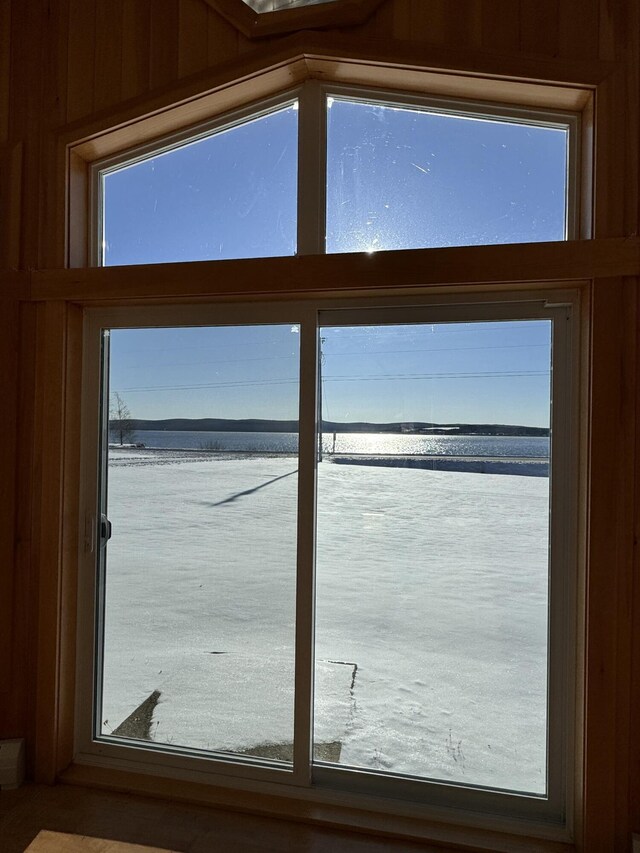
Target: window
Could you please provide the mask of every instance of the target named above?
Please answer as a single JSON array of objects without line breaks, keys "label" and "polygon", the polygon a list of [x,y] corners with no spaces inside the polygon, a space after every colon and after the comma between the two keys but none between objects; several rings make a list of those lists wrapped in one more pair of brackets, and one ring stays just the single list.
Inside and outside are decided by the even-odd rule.
[{"label": "window", "polygon": [[324,252],[335,253],[430,247],[565,240],[575,234],[575,173],[578,139],[576,115],[474,105],[334,87],[322,89],[310,82],[287,96],[236,114],[195,131],[94,165],[93,172],[99,215],[93,231],[101,235],[93,256],[98,263],[110,265],[275,256]]},{"label": "window", "polygon": [[[78,723],[79,761],[135,762],[137,767],[287,788],[293,796],[380,798],[436,809],[446,808],[543,824],[548,832],[563,830],[570,807],[572,744],[570,732],[576,512],[575,434],[577,294],[532,287],[525,292],[402,296],[189,306],[97,308],[87,311],[85,365],[85,560],[99,570],[82,574]],[[106,265],[445,246],[565,239],[575,230],[575,117],[309,85],[248,111],[95,165],[97,260]]]}]

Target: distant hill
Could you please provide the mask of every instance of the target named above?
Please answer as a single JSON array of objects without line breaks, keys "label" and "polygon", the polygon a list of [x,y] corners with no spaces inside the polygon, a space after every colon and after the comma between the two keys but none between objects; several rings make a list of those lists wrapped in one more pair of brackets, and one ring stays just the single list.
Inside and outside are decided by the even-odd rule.
[{"label": "distant hill", "polygon": [[[399,422],[387,423],[322,421],[322,432],[352,433],[381,433],[439,435],[492,435],[545,437],[549,435],[549,428],[498,424],[440,424],[424,422]],[[293,420],[241,419],[222,419],[212,418],[196,419],[180,418],[176,419],[153,420],[131,419],[126,422],[127,427],[135,431],[191,431],[214,432],[298,432],[298,422]],[[120,428],[120,421],[112,420],[109,427],[114,430]]]}]

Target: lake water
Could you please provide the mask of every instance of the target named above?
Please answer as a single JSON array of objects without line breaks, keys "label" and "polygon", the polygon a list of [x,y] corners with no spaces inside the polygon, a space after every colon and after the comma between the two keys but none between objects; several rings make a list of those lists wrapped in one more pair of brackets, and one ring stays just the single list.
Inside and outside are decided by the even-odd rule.
[{"label": "lake water", "polygon": [[[549,454],[549,437],[418,435],[371,433],[336,433],[334,446],[334,433],[325,433],[323,437],[323,448],[326,453],[373,455],[423,455],[545,459]],[[297,433],[170,431],[136,431],[132,441],[141,443],[150,448],[260,452],[296,452],[298,441]],[[111,435],[110,440],[115,443],[116,435]]]}]

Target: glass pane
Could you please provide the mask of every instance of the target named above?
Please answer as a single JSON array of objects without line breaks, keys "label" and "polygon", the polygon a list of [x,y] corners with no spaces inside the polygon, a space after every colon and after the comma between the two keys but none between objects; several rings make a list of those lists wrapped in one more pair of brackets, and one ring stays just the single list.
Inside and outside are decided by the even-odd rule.
[{"label": "glass pane", "polygon": [[567,129],[445,114],[339,99],[329,99],[327,166],[327,253],[470,245],[566,240]]},{"label": "glass pane", "polygon": [[315,698],[316,742],[327,742],[327,726],[335,743],[332,756],[316,750],[316,759],[369,770],[544,795],[547,775],[547,715],[550,391],[551,321],[522,321],[335,327],[321,329],[322,460],[318,467],[316,658],[320,669],[332,666],[344,670],[344,678],[327,691],[318,677]]},{"label": "glass pane", "polygon": [[295,584],[296,573],[299,334],[295,325],[116,330],[110,332],[109,381],[110,423],[103,511],[113,525],[103,564],[102,666],[98,734],[176,747],[228,752],[291,762],[293,734]]},{"label": "glass pane", "polygon": [[106,266],[221,259],[293,255],[296,250],[297,143],[297,103],[283,109],[180,146],[103,175],[103,262]]},{"label": "glass pane", "polygon": [[324,5],[337,1],[335,0],[242,0],[257,13],[263,13],[277,11],[285,9],[305,7],[305,6]]}]

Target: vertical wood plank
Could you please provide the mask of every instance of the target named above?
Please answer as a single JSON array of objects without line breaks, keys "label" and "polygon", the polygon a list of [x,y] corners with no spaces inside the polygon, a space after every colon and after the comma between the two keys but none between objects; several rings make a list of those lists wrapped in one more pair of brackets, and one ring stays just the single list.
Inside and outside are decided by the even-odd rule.
[{"label": "vertical wood plank", "polygon": [[58,3],[47,3],[46,36],[43,40],[42,59],[43,76],[42,97],[39,113],[41,142],[39,167],[38,222],[38,262],[40,266],[58,267],[64,264],[64,239],[65,183],[64,163],[58,163],[58,150],[55,139],[55,129],[65,124],[67,112],[67,96],[69,0],[58,0]]},{"label": "vertical wood plank", "polygon": [[178,0],[154,0],[151,6],[150,73],[150,84],[152,89],[170,84],[178,78],[178,30],[179,20],[177,4]]},{"label": "vertical wood plank", "polygon": [[149,90],[150,82],[150,24],[151,20],[150,5],[150,0],[125,0],[123,8],[122,29],[122,57],[121,90],[123,99],[132,98],[143,94]]},{"label": "vertical wood plank", "polygon": [[22,154],[23,146],[18,144],[4,146],[0,151],[0,267],[17,269],[20,263],[21,211],[22,198],[21,194],[22,180]]},{"label": "vertical wood plank", "polygon": [[[384,3],[375,10],[372,15],[357,28],[358,36],[366,38],[381,38],[397,37],[394,32],[396,0],[390,3]],[[344,28],[343,32],[349,32],[353,28]]]},{"label": "vertical wood plank", "polygon": [[23,166],[20,219],[19,266],[26,268],[39,266],[40,206],[40,167],[43,115],[43,77],[47,60],[43,61],[45,53],[44,36],[45,20],[41,0],[26,0],[19,4],[13,4],[12,11],[11,114],[11,138],[22,142]]},{"label": "vertical wood plank", "polygon": [[18,366],[18,396],[17,415],[18,433],[16,465],[16,520],[12,661],[16,675],[11,694],[0,702],[0,720],[6,736],[18,736],[27,738],[27,770],[32,776],[34,763],[34,717],[33,698],[36,688],[37,587],[32,558],[33,481],[34,477],[33,462],[34,404],[33,392],[35,365],[35,333],[37,306],[24,302],[20,304]]},{"label": "vertical wood plank", "polygon": [[519,0],[520,6],[520,47],[523,53],[541,54],[552,57],[556,56],[558,52],[558,0]]},{"label": "vertical wood plank", "polygon": [[98,2],[96,9],[95,36],[94,85],[94,111],[98,111],[117,103],[121,100],[122,76],[123,0],[109,0],[108,3]]},{"label": "vertical wood plank", "polygon": [[10,70],[11,66],[11,4],[5,0],[0,5],[0,144],[6,143],[8,139],[9,129]]},{"label": "vertical wood plank", "polygon": [[208,63],[208,16],[207,7],[199,0],[181,0],[179,8],[179,36],[178,59],[178,74],[181,78],[205,69]]},{"label": "vertical wood plank", "polygon": [[599,0],[564,0],[559,4],[558,17],[558,56],[565,58],[571,58],[596,59],[599,54]]},{"label": "vertical wood plank", "polygon": [[242,40],[245,50],[250,48],[251,42],[247,39],[240,36],[239,32],[216,12],[209,10],[207,20],[208,65],[212,66],[237,57],[239,50],[239,44]]},{"label": "vertical wood plank", "polygon": [[628,190],[625,194],[625,234],[640,235],[640,3],[634,2],[625,7],[629,18],[624,22],[628,40],[625,58],[626,68],[625,78],[627,84],[624,125],[627,136],[625,143],[626,158],[625,167]]},{"label": "vertical wood plank", "polygon": [[[633,620],[632,675],[630,713],[630,719],[637,722],[640,718],[640,629],[640,556],[640,464],[637,464],[635,470],[635,505],[633,539],[635,546],[635,561],[633,569],[634,580],[632,594]],[[638,725],[632,727],[632,737],[629,746],[629,758],[630,796],[631,812],[630,819],[632,831],[640,832],[640,733]],[[636,422],[635,458],[640,463],[640,300],[639,298],[636,314],[636,349],[638,364],[636,375]],[[640,292],[640,278],[635,278],[636,293]]]},{"label": "vertical wood plank", "polygon": [[599,7],[598,34],[598,54],[600,59],[607,61],[614,61],[617,53],[616,32],[615,20],[617,5],[609,0],[600,0]]},{"label": "vertical wood plank", "polygon": [[458,48],[479,48],[482,41],[482,0],[459,0],[455,5],[450,5],[447,11],[447,41]]},{"label": "vertical wood plank", "polygon": [[598,88],[597,99],[597,121],[595,151],[594,237],[622,236],[624,232],[625,210],[625,200],[636,188],[630,187],[624,169],[624,164],[630,164],[630,159],[636,156],[627,140],[627,128],[621,121],[628,103],[628,83],[624,67],[620,64]]},{"label": "vertical wood plank", "polygon": [[[16,675],[13,658],[14,622],[14,573],[15,475],[15,459],[17,435],[18,349],[18,300],[0,297],[0,392],[3,402],[2,440],[0,444],[0,480],[2,487],[0,494],[0,704],[4,703],[5,696],[13,692]],[[11,725],[0,717],[0,738],[12,736],[5,731],[6,726],[11,732]]]},{"label": "vertical wood plank", "polygon": [[594,281],[592,310],[590,467],[591,471],[590,517],[588,536],[588,572],[585,733],[584,847],[586,851],[625,850],[629,841],[628,748],[631,624],[629,603],[632,585],[635,448],[636,325],[637,291],[630,282],[617,279]]},{"label": "vertical wood plank", "polygon": [[493,50],[503,53],[514,53],[518,51],[520,35],[520,4],[511,0],[484,0],[482,7],[482,48],[488,50]]},{"label": "vertical wood plank", "polygon": [[442,0],[436,0],[432,3],[425,4],[419,0],[411,0],[410,5],[411,18],[410,23],[410,39],[415,42],[424,41],[428,43],[441,45],[446,42],[447,32],[448,10],[446,2]]},{"label": "vertical wood plank", "polygon": [[93,110],[94,57],[96,30],[96,11],[95,0],[69,0],[68,61],[67,118],[68,122],[90,115]]},{"label": "vertical wood plank", "polygon": [[57,0],[57,4],[52,4],[48,22],[47,55],[47,68],[45,74],[45,108],[49,114],[50,120],[56,127],[65,123],[67,111],[68,71],[68,56],[69,0]]},{"label": "vertical wood plank", "polygon": [[[392,27],[390,31],[394,40],[400,40],[409,41],[412,36],[412,0],[394,0],[391,7],[393,11]],[[426,37],[426,32],[422,34]]]}]

